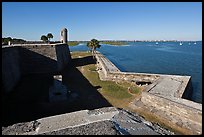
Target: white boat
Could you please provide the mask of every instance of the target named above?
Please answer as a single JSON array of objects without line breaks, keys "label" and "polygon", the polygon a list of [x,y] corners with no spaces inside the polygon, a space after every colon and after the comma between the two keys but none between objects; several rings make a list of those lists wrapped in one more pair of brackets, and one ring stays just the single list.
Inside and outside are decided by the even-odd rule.
[{"label": "white boat", "polygon": [[155,43],[158,44],[158,42]]},{"label": "white boat", "polygon": [[183,45],[182,41],[181,43],[180,41],[180,45]]},{"label": "white boat", "polygon": [[196,44],[196,42],[193,43]]}]

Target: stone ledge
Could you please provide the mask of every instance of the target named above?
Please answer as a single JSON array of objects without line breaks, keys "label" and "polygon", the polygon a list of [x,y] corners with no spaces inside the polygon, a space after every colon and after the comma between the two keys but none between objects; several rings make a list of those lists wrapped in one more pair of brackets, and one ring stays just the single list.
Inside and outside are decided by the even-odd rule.
[{"label": "stone ledge", "polygon": [[[40,124],[36,131],[34,132],[22,133],[25,135],[30,135],[41,134],[54,131],[61,130],[67,128],[71,128],[80,126],[92,123],[101,121],[110,120],[114,115],[118,113],[117,109],[109,108],[101,108],[103,109],[94,110],[94,111],[98,111],[101,113],[93,113],[93,111],[92,110],[90,114],[89,110],[83,110],[65,114],[48,117],[36,120],[40,123]],[[93,115],[94,114],[96,115]]]}]

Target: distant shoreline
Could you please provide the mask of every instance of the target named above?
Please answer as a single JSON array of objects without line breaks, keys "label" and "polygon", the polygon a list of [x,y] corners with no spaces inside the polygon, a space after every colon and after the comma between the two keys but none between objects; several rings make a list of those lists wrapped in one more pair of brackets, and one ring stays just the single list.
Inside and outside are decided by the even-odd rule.
[{"label": "distant shoreline", "polygon": [[104,41],[100,43],[102,44],[106,44],[120,46],[129,44],[127,42],[119,41]]}]

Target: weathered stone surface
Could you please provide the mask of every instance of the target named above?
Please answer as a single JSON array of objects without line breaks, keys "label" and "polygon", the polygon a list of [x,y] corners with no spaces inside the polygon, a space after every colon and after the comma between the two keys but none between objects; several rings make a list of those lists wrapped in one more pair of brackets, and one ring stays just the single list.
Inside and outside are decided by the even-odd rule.
[{"label": "weathered stone surface", "polygon": [[10,47],[6,48],[2,48],[2,80],[4,91],[8,92],[12,90],[14,88],[21,78],[22,75],[20,63],[20,58],[19,47]]},{"label": "weathered stone surface", "polygon": [[101,121],[92,123],[85,125],[83,125],[78,127],[68,128],[56,131],[45,133],[42,135],[120,135],[120,134],[115,128],[113,122],[106,120],[108,121]]},{"label": "weathered stone surface", "polygon": [[105,107],[103,108],[91,110],[88,111],[89,116],[90,115],[94,115],[103,114],[107,112],[117,112],[118,110],[114,107]]},{"label": "weathered stone surface", "polygon": [[34,135],[38,134],[43,135],[173,135],[174,133],[167,130],[156,124],[151,123],[135,113],[130,112],[126,110],[117,109],[113,107],[106,107],[102,108],[93,110],[84,110],[65,114],[42,118],[32,122],[19,123],[8,127],[2,127],[2,132],[4,135],[13,134]]},{"label": "weathered stone surface", "polygon": [[83,110],[65,114],[48,117],[39,119],[37,121],[41,123],[38,128],[35,132],[27,133],[24,134],[41,134],[50,132],[64,129],[68,128],[72,128],[85,125],[96,122],[110,120],[114,115],[118,113],[119,112],[115,109],[111,108],[104,108],[101,110],[96,110],[93,112],[100,112],[100,115],[99,113],[95,115],[91,112],[92,113],[87,113],[90,111],[86,110]]},{"label": "weathered stone surface", "polygon": [[153,109],[151,109],[156,111],[150,111],[153,113],[157,115],[159,115],[169,121],[171,121],[171,123],[186,129],[190,129],[188,130],[193,131],[194,134],[201,134],[202,132],[202,105],[191,101],[180,98],[172,98],[170,99],[158,96],[150,93],[144,92],[143,91],[141,101],[147,106],[150,108],[151,107],[153,107]]},{"label": "weathered stone surface", "polygon": [[67,44],[56,44],[52,45],[44,44],[46,45],[40,44],[30,44],[32,45],[27,45],[19,46],[21,45],[6,46],[2,47],[2,80],[5,92],[10,92],[17,84],[23,75],[26,75],[32,73],[55,73],[61,71],[71,60],[71,56],[69,50],[69,48]]},{"label": "weathered stone surface", "polygon": [[182,80],[178,81],[179,80],[174,80],[173,77],[162,77],[161,79],[160,77],[160,82],[156,84],[157,85],[148,92],[151,93],[159,95],[166,97],[176,97],[177,95],[177,91],[179,91],[179,89],[182,83]]},{"label": "weathered stone surface", "polygon": [[33,132],[39,127],[40,123],[41,122],[35,121],[31,121],[33,122],[18,123],[11,126],[6,127],[2,127],[2,134],[5,135],[14,135],[25,134],[31,132]]}]

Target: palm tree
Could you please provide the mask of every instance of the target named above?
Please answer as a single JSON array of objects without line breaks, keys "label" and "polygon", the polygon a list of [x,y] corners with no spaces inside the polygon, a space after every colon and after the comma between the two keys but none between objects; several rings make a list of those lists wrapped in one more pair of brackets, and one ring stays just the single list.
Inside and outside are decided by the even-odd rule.
[{"label": "palm tree", "polygon": [[99,46],[99,41],[95,39],[92,39],[91,41],[87,43],[87,47],[91,48],[93,58],[95,58],[95,54],[96,48],[100,48],[101,46],[100,44]]},{"label": "palm tree", "polygon": [[47,37],[49,40],[50,42],[50,38],[54,38],[53,37],[52,33],[49,33],[48,32]]},{"label": "palm tree", "polygon": [[43,35],[41,36],[41,40],[43,40],[45,42],[49,41],[48,40],[47,36]]}]

